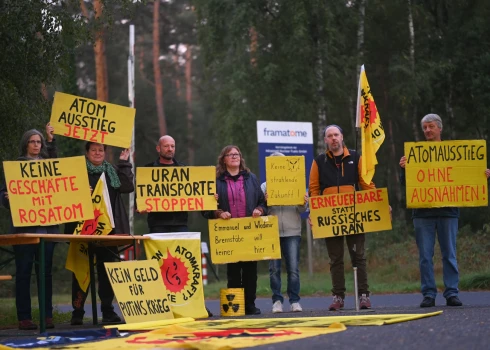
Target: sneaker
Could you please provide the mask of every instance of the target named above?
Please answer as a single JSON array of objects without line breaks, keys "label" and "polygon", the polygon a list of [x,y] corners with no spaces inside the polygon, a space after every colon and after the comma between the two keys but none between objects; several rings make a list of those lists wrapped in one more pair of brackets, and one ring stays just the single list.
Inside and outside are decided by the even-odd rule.
[{"label": "sneaker", "polygon": [[250,306],[252,307],[246,307],[245,312],[246,315],[257,315],[261,314],[261,310],[258,308],[254,306]]},{"label": "sneaker", "polygon": [[334,294],[332,303],[329,307],[329,311],[336,311],[340,309],[343,309],[344,305],[344,299],[339,296],[335,295]]},{"label": "sneaker", "polygon": [[23,321],[19,321],[19,330],[33,330],[37,329],[37,325],[30,320],[21,320]]},{"label": "sneaker", "polygon": [[291,304],[291,311],[294,312],[301,312],[303,311],[301,305],[297,302],[295,302]]},{"label": "sneaker", "polygon": [[83,317],[73,316],[72,317],[70,323],[72,326],[76,326],[83,325]]},{"label": "sneaker", "polygon": [[367,294],[362,294],[360,298],[359,299],[359,305],[360,309],[369,309],[371,308],[371,304],[369,296],[365,295]]},{"label": "sneaker", "polygon": [[114,312],[113,311],[111,312],[103,313],[102,323],[118,323],[122,322],[120,317]]},{"label": "sneaker", "polygon": [[432,307],[436,306],[435,305],[435,298],[434,298],[427,296],[426,295],[420,305],[421,308]]},{"label": "sneaker", "polygon": [[446,305],[449,306],[461,306],[463,305],[461,301],[458,297],[459,296],[451,296],[446,299]]},{"label": "sneaker", "polygon": [[47,329],[51,329],[55,328],[53,321],[53,319],[51,318],[46,318],[45,321],[45,328]]},{"label": "sneaker", "polygon": [[272,313],[282,313],[283,311],[283,306],[281,301],[279,300],[277,300],[277,301],[273,303],[272,309]]}]

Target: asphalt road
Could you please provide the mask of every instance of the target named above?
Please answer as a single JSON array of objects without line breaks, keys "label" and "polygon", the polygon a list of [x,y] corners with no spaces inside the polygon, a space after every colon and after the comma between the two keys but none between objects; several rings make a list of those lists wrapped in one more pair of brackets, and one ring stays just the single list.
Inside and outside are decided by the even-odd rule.
[{"label": "asphalt road", "polygon": [[[442,310],[442,315],[392,325],[376,326],[349,326],[346,331],[332,334],[318,336],[294,341],[284,342],[256,347],[254,349],[282,350],[313,349],[333,349],[337,350],[350,349],[390,349],[445,350],[460,349],[464,350],[479,349],[490,349],[490,292],[461,292],[460,297],[464,305],[460,307],[449,307],[445,305],[445,299],[439,295],[436,300],[436,307],[424,309],[418,307],[423,297],[419,294],[407,294],[375,295],[371,296],[373,310],[367,314],[424,313]],[[346,298],[345,310],[338,312],[331,312],[327,310],[331,301],[331,297],[308,297],[300,300],[304,311],[300,313],[285,312],[281,314],[271,314],[271,299],[259,298],[256,304],[262,310],[262,314],[250,318],[295,317],[307,317],[349,315],[356,315],[354,298],[351,296]],[[218,318],[220,313],[219,300],[207,300],[206,305],[215,316],[212,318]],[[88,303],[85,308],[87,317],[91,317],[91,309]],[[70,306],[58,306],[60,311],[70,311]],[[284,309],[289,310],[289,304],[285,301]],[[359,312],[360,316],[367,312]]]}]

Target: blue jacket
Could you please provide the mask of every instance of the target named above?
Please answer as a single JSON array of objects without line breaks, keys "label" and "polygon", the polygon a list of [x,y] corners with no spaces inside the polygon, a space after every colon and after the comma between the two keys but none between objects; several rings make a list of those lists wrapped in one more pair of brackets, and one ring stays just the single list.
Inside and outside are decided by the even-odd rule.
[{"label": "blue jacket", "polygon": [[[254,210],[259,206],[263,211],[263,215],[267,215],[267,208],[265,202],[265,198],[258,181],[255,175],[250,172],[243,171],[239,173],[244,177],[244,187],[246,202],[246,216],[251,217]],[[225,174],[223,174],[217,178],[216,186],[218,197],[218,213],[221,211],[226,212],[226,211],[230,212],[227,184],[225,178]],[[217,211],[207,211],[203,212],[203,216],[209,219],[215,219]]]},{"label": "blue jacket", "polygon": [[[459,218],[460,210],[456,207],[441,207],[437,208],[421,208],[413,209],[412,218],[419,218],[440,217],[448,217]],[[404,187],[406,183],[405,169],[401,167],[400,177],[399,175],[400,182]]]}]

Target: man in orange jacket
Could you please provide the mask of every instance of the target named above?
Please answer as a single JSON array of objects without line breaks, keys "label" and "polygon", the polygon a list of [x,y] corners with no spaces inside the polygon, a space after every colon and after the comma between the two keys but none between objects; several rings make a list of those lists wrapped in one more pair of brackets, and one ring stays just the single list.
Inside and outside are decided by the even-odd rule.
[{"label": "man in orange jacket", "polygon": [[[361,177],[361,165],[360,156],[356,151],[347,149],[343,141],[343,131],[338,125],[329,125],[324,130],[324,140],[326,144],[326,152],[314,158],[310,172],[309,189],[310,196],[316,196],[320,195],[374,189],[374,183],[366,184]],[[344,256],[344,236],[336,237],[326,238],[326,244],[329,257],[332,282],[333,301],[329,308],[332,312],[343,308],[345,295]],[[364,245],[365,239],[365,234],[346,235],[346,240],[353,267],[358,267],[358,287],[360,306],[361,310],[371,308],[368,286]]]}]

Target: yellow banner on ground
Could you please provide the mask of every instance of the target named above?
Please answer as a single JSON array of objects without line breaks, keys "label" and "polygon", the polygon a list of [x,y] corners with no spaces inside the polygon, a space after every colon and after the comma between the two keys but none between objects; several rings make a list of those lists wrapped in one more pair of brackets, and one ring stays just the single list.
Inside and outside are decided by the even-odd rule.
[{"label": "yellow banner on ground", "polygon": [[90,195],[90,189],[84,156],[64,158],[27,161],[4,161],[3,164],[13,223],[14,227],[33,226],[46,226],[82,220],[93,219],[93,213]]},{"label": "yellow banner on ground", "polygon": [[[105,174],[102,173],[92,194],[92,202],[94,215],[94,219],[79,222],[73,233],[75,235],[106,235],[110,233],[114,227],[114,222],[109,194]],[[88,244],[85,242],[71,242],[69,248],[65,265],[65,268],[73,272],[82,290],[85,292],[90,284],[90,274],[88,252]]]},{"label": "yellow banner on ground", "polygon": [[406,160],[406,200],[408,208],[455,207],[467,207],[488,206],[488,186],[485,174],[487,163],[486,140],[459,140],[457,141],[425,142],[407,142],[404,146]]},{"label": "yellow banner on ground", "polygon": [[203,318],[207,318],[208,314],[204,302],[204,293],[202,281],[201,250],[200,233],[192,232],[186,232],[182,233],[171,233],[149,234],[150,240],[145,240],[144,245],[147,258],[156,260],[160,269],[163,280],[163,284],[167,291],[167,297],[170,303],[174,317],[178,318],[182,317]]},{"label": "yellow banner on ground", "polygon": [[[347,316],[252,319],[234,319],[188,322],[184,324],[166,326],[154,331],[132,335],[126,338],[100,341],[96,343],[97,348],[101,350],[107,349],[154,348],[187,348],[203,350],[214,349],[230,349],[245,348],[305,338],[313,336],[338,332],[346,330],[346,325],[357,326],[365,326],[384,325],[415,320],[438,315],[443,311],[424,314],[403,314]],[[96,345],[92,342],[65,346],[69,349],[91,349]]]},{"label": "yellow banner on ground", "polygon": [[200,166],[198,167],[138,167],[136,174],[136,186],[137,206],[139,210],[146,210],[152,212],[217,210],[217,202],[214,196],[216,192],[216,169],[212,166]]},{"label": "yellow banner on ground", "polygon": [[256,218],[250,217],[230,219],[229,220],[217,219],[209,220],[208,225],[209,231],[211,259],[214,264],[232,263],[242,261],[253,261],[277,259],[281,259],[281,253],[279,235],[279,230],[277,216],[261,216]]},{"label": "yellow banner on ground", "polygon": [[156,321],[164,319],[173,319],[173,316],[166,288],[164,287],[160,268],[156,260],[144,260],[140,261],[130,261],[107,263],[104,264],[110,282],[122,313],[127,323],[151,321]]},{"label": "yellow banner on ground", "polygon": [[78,139],[104,144],[125,148],[129,148],[131,142],[136,110],[132,108],[77,96],[59,92],[55,92],[50,122],[54,129],[56,134]]},{"label": "yellow banner on ground", "polygon": [[313,238],[318,238],[333,237],[379,231],[390,230],[392,229],[387,190],[386,188],[379,188],[371,190],[342,193],[309,197],[310,216],[312,225]]},{"label": "yellow banner on ground", "polygon": [[267,205],[274,206],[301,205],[304,204],[304,198],[306,191],[305,160],[303,156],[272,156],[266,158],[266,179],[268,199],[267,200]]}]

